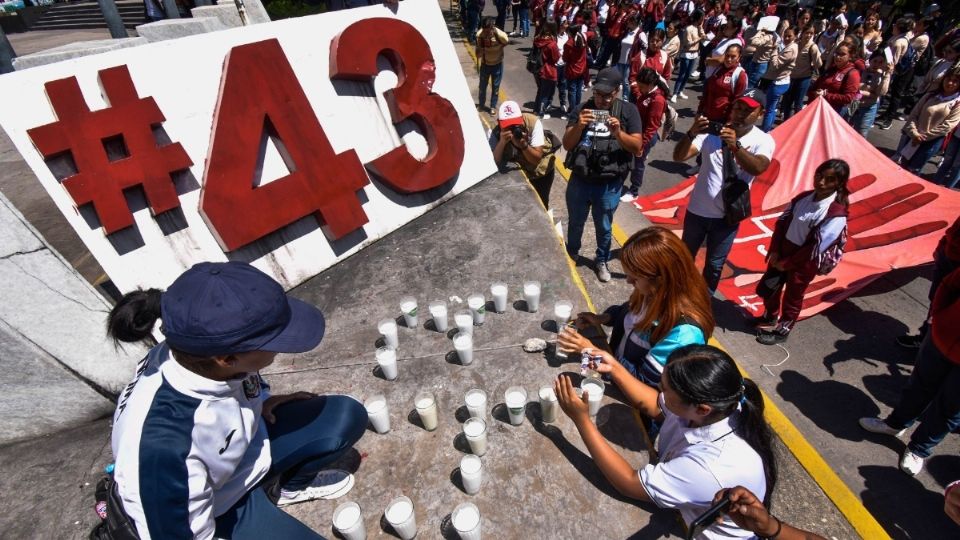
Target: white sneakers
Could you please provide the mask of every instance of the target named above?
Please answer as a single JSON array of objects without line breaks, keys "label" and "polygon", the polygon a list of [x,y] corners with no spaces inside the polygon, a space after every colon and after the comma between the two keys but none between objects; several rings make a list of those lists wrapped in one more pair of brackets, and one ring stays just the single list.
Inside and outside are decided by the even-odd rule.
[{"label": "white sneakers", "polygon": [[679,95],[680,99],[688,99],[688,97],[684,92],[680,92]]},{"label": "white sneakers", "polygon": [[281,488],[280,497],[276,505],[281,507],[292,504],[318,499],[330,500],[339,498],[347,494],[355,484],[354,476],[346,471],[334,469],[320,471],[311,483],[306,487],[297,491],[288,491]]},{"label": "white sneakers", "polygon": [[909,450],[909,448],[905,448],[900,459],[899,466],[901,470],[911,476],[916,476],[921,470],[924,462],[924,458],[920,457]]},{"label": "white sneakers", "polygon": [[889,426],[884,420],[876,417],[864,417],[859,420],[860,426],[869,432],[890,435],[900,438],[905,431],[905,429],[898,430]]},{"label": "white sneakers", "polygon": [[637,196],[629,192],[626,193],[625,193],[620,197],[620,201],[624,203],[629,203],[634,202],[637,198]]},{"label": "white sneakers", "polygon": [[670,98],[670,102],[675,104],[676,102],[677,104],[677,95],[672,95]]}]

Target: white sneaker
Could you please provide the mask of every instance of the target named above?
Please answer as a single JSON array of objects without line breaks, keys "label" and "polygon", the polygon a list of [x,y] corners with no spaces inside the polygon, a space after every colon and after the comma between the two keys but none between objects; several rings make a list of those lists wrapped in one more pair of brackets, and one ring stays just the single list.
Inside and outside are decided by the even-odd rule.
[{"label": "white sneaker", "polygon": [[627,192],[620,197],[620,201],[624,203],[630,203],[636,200],[637,196],[629,192]]},{"label": "white sneaker", "polygon": [[282,489],[276,506],[283,506],[318,499],[330,500],[341,497],[349,492],[355,483],[354,476],[346,471],[335,469],[327,469],[319,472],[309,486],[297,491],[289,491]]},{"label": "white sneaker", "polygon": [[900,469],[911,476],[916,476],[921,470],[925,459],[916,455],[907,448],[903,452],[899,464]]},{"label": "white sneaker", "polygon": [[895,437],[900,437],[905,431],[905,429],[898,430],[889,426],[886,422],[879,418],[875,417],[864,417],[859,419],[859,425],[864,429],[870,432],[875,433],[891,435]]},{"label": "white sneaker", "polygon": [[551,115],[547,113],[544,113],[542,117],[544,119],[550,119],[551,117]]},{"label": "white sneaker", "polygon": [[688,99],[688,97],[685,93],[681,92],[680,91],[679,96],[682,99]]},{"label": "white sneaker", "polygon": [[694,79],[699,78],[700,74],[700,72],[698,71],[693,71],[692,73],[691,71],[690,77]]},{"label": "white sneaker", "polygon": [[675,104],[676,102],[677,104],[677,95],[672,95],[670,98],[670,102]]}]

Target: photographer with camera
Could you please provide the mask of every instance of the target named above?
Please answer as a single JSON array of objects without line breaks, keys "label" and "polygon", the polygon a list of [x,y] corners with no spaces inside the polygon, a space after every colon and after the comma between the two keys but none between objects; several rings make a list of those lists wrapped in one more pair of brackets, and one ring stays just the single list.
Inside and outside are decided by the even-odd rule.
[{"label": "photographer with camera", "polygon": [[521,112],[520,106],[515,101],[506,101],[500,106],[497,116],[498,124],[491,133],[490,141],[495,161],[503,173],[508,162],[516,163],[527,176],[545,207],[549,208],[549,194],[555,175],[555,152],[559,146],[559,140],[551,133],[545,130],[540,119],[533,114]]},{"label": "photographer with camera", "polygon": [[593,97],[570,115],[562,143],[567,154],[565,163],[571,174],[566,193],[569,220],[566,247],[568,255],[575,260],[578,256],[584,227],[588,213],[592,212],[595,228],[597,246],[595,260],[595,270],[600,281],[607,282],[611,277],[607,264],[610,256],[613,216],[619,204],[623,183],[632,167],[634,156],[643,152],[641,119],[636,106],[618,98],[623,80],[618,69],[611,66],[600,71],[593,86]]},{"label": "photographer with camera", "polygon": [[730,109],[726,123],[714,122],[703,116],[698,116],[690,129],[674,148],[673,159],[678,162],[686,161],[701,153],[702,161],[684,218],[682,238],[694,257],[705,239],[708,251],[703,273],[711,295],[716,291],[723,266],[735,239],[741,221],[750,215],[750,200],[749,187],[755,177],[767,170],[775,148],[774,138],[753,125],[763,116],[766,103],[764,93],[757,89],[751,89],[735,100]]}]

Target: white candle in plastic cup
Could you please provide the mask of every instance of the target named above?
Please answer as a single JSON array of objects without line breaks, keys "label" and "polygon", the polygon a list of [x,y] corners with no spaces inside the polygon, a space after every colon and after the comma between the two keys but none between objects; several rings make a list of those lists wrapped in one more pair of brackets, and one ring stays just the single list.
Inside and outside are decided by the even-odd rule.
[{"label": "white candle in plastic cup", "polygon": [[486,423],[481,418],[468,418],[463,425],[463,432],[471,449],[472,453],[478,456],[483,456],[486,452],[487,439],[486,428]]},{"label": "white candle in plastic cup", "polygon": [[486,418],[487,412],[487,393],[480,389],[470,389],[465,395],[465,404],[471,418]]},{"label": "white candle in plastic cup", "polygon": [[541,288],[539,281],[526,281],[523,286],[524,296],[527,306],[528,312],[533,313],[537,312],[538,310]]},{"label": "white candle in plastic cup", "polygon": [[604,384],[600,381],[592,378],[585,378],[580,385],[581,391],[588,393],[589,415],[595,417],[599,409],[604,394],[605,388]]},{"label": "white candle in plastic cup", "polygon": [[396,380],[398,373],[396,349],[388,347],[382,347],[377,349],[376,354],[376,359],[382,371],[385,378],[389,380]]},{"label": "white candle in plastic cup", "polygon": [[435,301],[428,304],[428,309],[434,323],[435,329],[439,332],[446,332],[448,325],[447,304],[442,301]]},{"label": "white candle in plastic cup", "polygon": [[561,359],[567,359],[568,357],[567,353],[561,350],[561,347],[559,341],[559,336],[565,331],[572,327],[565,325],[561,325],[558,329],[558,339],[555,345],[554,354],[556,358]]},{"label": "white candle in plastic cup", "polygon": [[572,309],[573,307],[571,302],[566,300],[561,300],[555,303],[554,314],[557,325],[558,331],[570,320],[572,313]]},{"label": "white candle in plastic cup", "polygon": [[453,344],[460,360],[462,365],[471,365],[473,358],[473,346],[472,335],[461,331],[454,336],[453,340]]},{"label": "white candle in plastic cup", "polygon": [[554,389],[550,386],[545,386],[540,388],[538,392],[539,402],[541,407],[542,419],[543,423],[551,423],[556,421],[558,402]]},{"label": "white candle in plastic cup", "polygon": [[396,321],[392,319],[383,319],[378,324],[378,329],[384,339],[384,343],[386,347],[394,348],[394,349],[398,348],[398,333]]},{"label": "white candle in plastic cup", "polygon": [[467,502],[457,506],[451,515],[451,520],[454,527],[462,540],[481,540],[481,518],[479,510],[474,504]]},{"label": "white candle in plastic cup", "polygon": [[438,423],[438,411],[436,401],[434,395],[428,391],[424,391],[417,394],[415,401],[415,406],[424,428],[429,431],[436,430]]},{"label": "white candle in plastic cup", "polygon": [[345,502],[336,508],[333,515],[333,527],[347,540],[365,540],[367,536],[363,520],[360,506],[355,502]]},{"label": "white candle in plastic cup", "polygon": [[474,320],[471,310],[458,310],[454,316],[454,321],[460,333],[472,335],[473,331],[473,324]]},{"label": "white candle in plastic cup", "polygon": [[391,428],[390,426],[389,409],[387,405],[386,398],[382,395],[376,395],[369,398],[364,402],[364,406],[367,411],[369,419],[376,432],[382,434],[389,432]]},{"label": "white candle in plastic cup", "polygon": [[470,308],[473,318],[474,325],[483,325],[485,318],[485,309],[486,301],[483,295],[479,294],[474,294],[468,297],[467,301],[468,307]]},{"label": "white candle in plastic cup", "polygon": [[384,513],[385,517],[392,527],[402,540],[411,540],[416,536],[417,530],[414,508],[413,502],[406,496],[401,496],[394,499],[388,504]]},{"label": "white candle in plastic cup", "polygon": [[408,328],[416,328],[418,325],[418,307],[416,298],[412,297],[406,297],[401,299],[400,308]]},{"label": "white candle in plastic cup", "polygon": [[527,397],[527,393],[525,389],[521,387],[514,386],[507,389],[505,393],[505,403],[508,410],[509,418],[510,423],[516,426],[522,424],[525,414],[525,408]]},{"label": "white candle in plastic cup", "polygon": [[460,460],[460,473],[464,488],[467,494],[473,495],[479,492],[482,481],[482,461],[477,455],[467,454]]},{"label": "white candle in plastic cup", "polygon": [[491,293],[493,297],[495,309],[496,312],[501,313],[506,312],[508,289],[507,284],[500,282],[491,285]]}]

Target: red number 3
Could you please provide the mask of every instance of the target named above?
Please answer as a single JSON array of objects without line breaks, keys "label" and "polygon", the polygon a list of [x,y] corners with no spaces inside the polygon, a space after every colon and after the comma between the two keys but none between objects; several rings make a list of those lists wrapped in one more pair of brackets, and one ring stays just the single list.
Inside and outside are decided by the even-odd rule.
[{"label": "red number 3", "polygon": [[416,28],[400,20],[385,18],[373,18],[359,21],[348,27],[332,41],[330,57],[330,78],[368,81],[378,74],[377,57],[382,54],[388,59],[399,80],[398,86],[386,93],[394,125],[410,118],[425,136],[429,147],[427,154],[423,160],[416,159],[401,145],[367,164],[368,169],[393,189],[402,193],[413,193],[428,190],[442,185],[457,175],[464,157],[464,141],[459,116],[450,102],[432,91],[436,75],[436,67],[429,45]]}]

